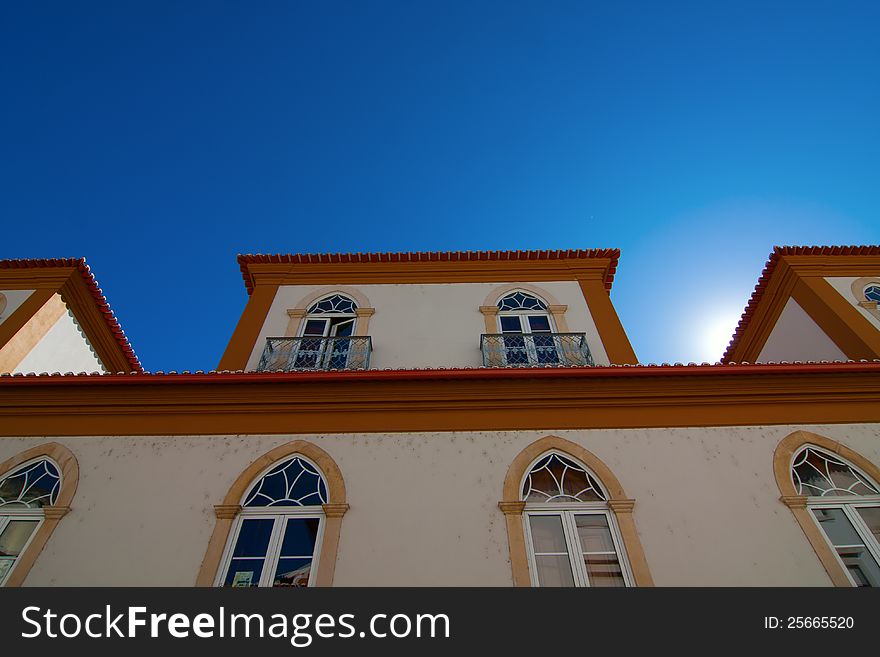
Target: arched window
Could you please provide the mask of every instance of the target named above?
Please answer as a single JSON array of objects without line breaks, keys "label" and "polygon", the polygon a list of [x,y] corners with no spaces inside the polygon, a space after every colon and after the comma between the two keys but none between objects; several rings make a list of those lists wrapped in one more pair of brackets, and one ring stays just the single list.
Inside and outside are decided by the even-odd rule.
[{"label": "arched window", "polygon": [[554,337],[555,328],[546,303],[532,294],[521,291],[515,291],[504,296],[497,302],[498,312],[498,325],[503,341],[504,365],[544,365],[560,363],[559,348]]},{"label": "arched window", "polygon": [[215,584],[221,586],[246,587],[266,586],[281,587],[314,585],[325,521],[324,505],[329,501],[327,484],[323,474],[315,464],[301,455],[296,455],[272,466],[248,489],[241,501],[241,511],[234,523]]},{"label": "arched window", "polygon": [[27,462],[0,479],[0,587],[5,583],[45,519],[43,507],[54,506],[57,502],[61,487],[61,476],[59,467],[48,458],[42,457]]},{"label": "arched window", "polygon": [[555,450],[540,456],[527,471],[521,486],[521,500],[526,503],[523,510],[526,540],[532,584],[536,586],[590,586],[619,587],[633,585],[633,578],[623,550],[623,543],[608,504],[608,495],[596,476],[589,469],[566,454]]},{"label": "arched window", "polygon": [[357,320],[357,305],[352,299],[346,296],[336,293],[317,301],[310,306],[302,324],[301,337],[294,360],[294,368],[313,369],[345,369],[348,365],[351,348],[351,340],[347,339],[354,334]]},{"label": "arched window", "polygon": [[796,495],[806,497],[807,507],[852,583],[857,586],[880,586],[880,486],[863,472],[840,456],[810,444],[802,447],[792,458],[790,474]]},{"label": "arched window", "polygon": [[870,284],[864,288],[863,293],[867,301],[880,302],[880,284]]}]

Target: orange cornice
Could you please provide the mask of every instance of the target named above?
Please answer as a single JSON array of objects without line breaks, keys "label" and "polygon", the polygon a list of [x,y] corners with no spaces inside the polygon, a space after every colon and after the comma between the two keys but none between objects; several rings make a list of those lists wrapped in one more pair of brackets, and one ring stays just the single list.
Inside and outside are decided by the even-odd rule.
[{"label": "orange cornice", "polygon": [[0,435],[10,436],[354,433],[403,431],[532,430],[880,422],[880,362],[794,365],[611,367],[512,370],[498,369],[297,373],[248,373],[0,377]]},{"label": "orange cornice", "polygon": [[250,254],[237,256],[249,295],[257,285],[302,284],[430,283],[531,281],[572,280],[579,278],[596,278],[602,281],[606,290],[610,290],[620,253],[618,249],[594,249],[588,250],[509,251],[324,254]]},{"label": "orange cornice", "polygon": [[[112,372],[144,371],[140,363],[84,258],[62,258],[58,259],[36,259],[0,260],[0,289],[34,289],[59,293],[76,318],[105,367]],[[4,344],[11,336],[0,335]]]},{"label": "orange cornice", "polygon": [[[860,276],[880,274],[880,246],[777,246],[771,254],[740,320],[729,345],[721,359],[721,363],[753,361],[758,357],[786,303],[793,296],[807,296],[807,303],[815,296],[802,286],[796,291],[799,280],[832,276]],[[808,313],[852,359],[878,356],[870,348],[866,349],[857,335],[863,333],[857,325],[854,330],[856,337],[848,334],[853,332],[839,326],[839,318],[831,317],[826,308],[813,304]]]}]

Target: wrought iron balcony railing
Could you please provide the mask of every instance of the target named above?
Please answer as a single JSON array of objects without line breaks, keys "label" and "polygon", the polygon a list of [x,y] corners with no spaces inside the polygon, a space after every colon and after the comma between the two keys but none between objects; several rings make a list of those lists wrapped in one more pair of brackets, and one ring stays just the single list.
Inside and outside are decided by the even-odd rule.
[{"label": "wrought iron balcony railing", "polygon": [[336,369],[343,370],[369,369],[371,350],[371,338],[367,336],[348,336],[346,337],[329,337],[267,338],[266,343],[257,371],[271,371],[326,370]]},{"label": "wrought iron balcony railing", "polygon": [[482,334],[481,339],[481,348],[484,366],[505,367],[522,367],[594,365],[584,333],[505,333],[503,334]]}]

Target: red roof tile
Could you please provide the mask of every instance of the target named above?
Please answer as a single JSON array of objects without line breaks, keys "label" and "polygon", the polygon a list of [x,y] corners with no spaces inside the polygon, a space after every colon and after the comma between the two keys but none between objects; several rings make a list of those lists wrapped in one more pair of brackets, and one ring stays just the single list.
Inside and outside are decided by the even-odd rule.
[{"label": "red roof tile", "polygon": [[120,348],[125,357],[136,372],[144,372],[143,368],[119,323],[102,292],[95,278],[86,262],[85,258],[55,258],[53,259],[20,259],[0,260],[0,269],[21,269],[51,267],[73,267],[78,270],[107,326]]},{"label": "red roof tile", "polygon": [[397,262],[476,261],[518,260],[546,260],[592,258],[608,258],[612,261],[606,273],[605,284],[606,290],[610,291],[620,254],[620,249],[580,249],[576,250],[514,251],[468,251],[446,252],[412,252],[309,254],[239,254],[237,258],[248,294],[253,293],[254,283],[247,265],[260,263],[291,264],[345,263]]}]

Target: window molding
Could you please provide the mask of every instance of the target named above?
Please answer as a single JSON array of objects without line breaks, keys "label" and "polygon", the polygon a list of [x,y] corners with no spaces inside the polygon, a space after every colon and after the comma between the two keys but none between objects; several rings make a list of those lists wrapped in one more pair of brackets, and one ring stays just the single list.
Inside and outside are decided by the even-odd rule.
[{"label": "window molding", "polygon": [[58,443],[46,443],[26,450],[5,461],[0,464],[0,479],[19,467],[31,461],[44,457],[51,459],[58,467],[61,477],[61,486],[55,505],[42,507],[43,520],[32,536],[16,562],[5,583],[4,587],[17,587],[22,585],[38,557],[61,520],[70,510],[70,506],[78,486],[79,470],[77,459],[69,449]]},{"label": "window molding", "polygon": [[356,312],[357,318],[354,336],[368,336],[370,319],[375,312],[367,296],[355,288],[347,286],[328,286],[315,291],[300,300],[294,308],[286,309],[289,320],[284,337],[294,337],[300,335],[303,322],[311,305],[322,298],[336,294],[347,296],[354,300],[357,306]]},{"label": "window molding", "polygon": [[498,505],[505,517],[509,546],[509,556],[512,570],[514,587],[528,587],[532,585],[523,519],[526,502],[520,499],[522,481],[537,458],[546,452],[557,451],[583,463],[599,480],[608,496],[607,507],[616,522],[635,585],[645,587],[654,585],[632,514],[636,501],[627,497],[619,481],[608,467],[596,456],[581,446],[560,437],[551,435],[542,438],[530,444],[517,455],[510,465],[504,481],[502,501]]},{"label": "window molding", "polygon": [[314,586],[331,586],[335,570],[342,519],[348,508],[344,481],[339,467],[330,455],[318,446],[302,440],[296,440],[274,448],[253,461],[237,478],[220,504],[214,506],[216,523],[197,577],[195,587],[213,587],[235,520],[242,511],[241,500],[249,489],[270,466],[291,456],[302,455],[319,467],[325,478],[328,491],[328,503],[321,505],[325,519],[320,551],[317,557],[317,570],[314,580]]},{"label": "window molding", "polygon": [[876,285],[880,286],[880,277],[862,277],[855,280],[852,284],[851,289],[854,296],[857,301],[857,305],[864,309],[878,319],[880,319],[880,312],[877,301],[869,300],[865,295],[865,289],[871,285]]},{"label": "window molding", "polygon": [[483,303],[479,308],[484,317],[486,333],[491,334],[497,332],[497,316],[499,312],[497,304],[500,299],[512,292],[521,291],[534,295],[547,304],[549,313],[553,319],[557,331],[563,333],[570,332],[565,316],[568,306],[560,303],[556,297],[545,289],[526,283],[514,283],[496,287],[488,294]]},{"label": "window molding", "polygon": [[812,517],[808,504],[809,496],[798,495],[791,477],[791,469],[794,456],[805,446],[812,445],[839,456],[847,461],[876,481],[880,481],[880,468],[856,452],[841,443],[808,431],[800,430],[790,434],[781,440],[774,453],[773,469],[776,482],[781,494],[780,499],[791,511],[834,585],[840,587],[851,587],[852,583],[822,531]]}]

